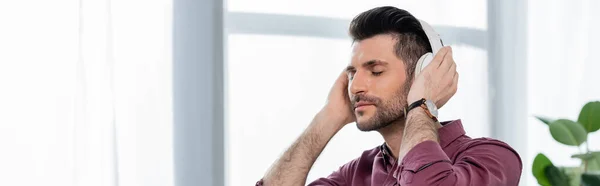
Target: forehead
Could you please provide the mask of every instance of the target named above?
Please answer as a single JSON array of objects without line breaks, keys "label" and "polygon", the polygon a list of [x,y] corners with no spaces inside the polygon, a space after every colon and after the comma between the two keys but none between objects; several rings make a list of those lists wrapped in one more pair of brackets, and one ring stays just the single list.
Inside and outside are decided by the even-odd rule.
[{"label": "forehead", "polygon": [[399,61],[399,60],[394,51],[394,47],[396,43],[396,41],[392,35],[388,34],[380,34],[382,35],[377,35],[370,38],[358,41],[353,44],[351,65],[357,67],[364,63],[368,61],[377,60],[389,62]]}]

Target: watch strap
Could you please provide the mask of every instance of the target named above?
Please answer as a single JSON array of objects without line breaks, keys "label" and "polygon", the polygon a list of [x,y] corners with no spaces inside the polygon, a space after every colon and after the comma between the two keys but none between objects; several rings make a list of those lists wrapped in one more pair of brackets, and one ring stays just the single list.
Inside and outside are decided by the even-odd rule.
[{"label": "watch strap", "polygon": [[411,112],[409,111],[415,108],[419,107],[421,107],[419,106],[424,105],[426,100],[423,98],[419,100],[414,102],[407,107],[406,112],[406,113]]},{"label": "watch strap", "polygon": [[427,107],[426,104],[421,104],[420,107],[422,107],[427,115],[435,122],[438,122],[437,117],[434,116]]},{"label": "watch strap", "polygon": [[405,112],[405,117],[407,116],[408,112],[413,109],[418,107],[422,107],[427,115],[435,122],[437,122],[438,121],[436,117],[432,114],[431,113],[427,107],[425,101],[426,103],[426,99],[424,98],[421,99],[412,103],[406,107]]}]

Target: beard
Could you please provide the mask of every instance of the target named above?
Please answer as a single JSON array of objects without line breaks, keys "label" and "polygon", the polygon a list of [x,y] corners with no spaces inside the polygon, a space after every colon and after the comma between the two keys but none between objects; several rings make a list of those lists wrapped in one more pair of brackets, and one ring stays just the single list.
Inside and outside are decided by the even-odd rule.
[{"label": "beard", "polygon": [[[371,131],[380,129],[390,125],[396,121],[404,118],[404,110],[407,103],[407,96],[409,88],[405,85],[398,89],[395,93],[393,97],[387,100],[383,100],[374,96],[370,96],[363,94],[356,95],[351,97],[352,105],[353,106],[360,101],[366,101],[374,104],[376,108],[374,115],[370,118],[365,121],[359,123],[357,119],[357,128],[362,131]],[[356,113],[356,117],[362,116],[365,112],[360,111]],[[411,83],[404,83],[409,85]]]}]

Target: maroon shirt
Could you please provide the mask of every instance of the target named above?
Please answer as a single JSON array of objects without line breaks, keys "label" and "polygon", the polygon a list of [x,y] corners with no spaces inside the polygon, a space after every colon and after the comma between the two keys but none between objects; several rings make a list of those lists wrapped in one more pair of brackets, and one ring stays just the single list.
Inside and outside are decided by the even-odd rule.
[{"label": "maroon shirt", "polygon": [[[456,185],[463,186],[469,185],[482,186],[514,186],[518,185],[522,169],[522,163],[518,154],[508,145],[500,141],[488,138],[481,138],[473,139],[466,136],[460,120],[448,122],[443,122],[443,127],[437,130],[441,142],[426,141],[418,144],[408,152],[400,163],[396,163],[390,151],[385,144],[363,152],[361,156],[347,163],[327,177],[318,179],[308,185],[311,186],[393,186],[397,185],[408,186],[437,185],[452,186]],[[262,185],[262,180],[255,185]]]}]

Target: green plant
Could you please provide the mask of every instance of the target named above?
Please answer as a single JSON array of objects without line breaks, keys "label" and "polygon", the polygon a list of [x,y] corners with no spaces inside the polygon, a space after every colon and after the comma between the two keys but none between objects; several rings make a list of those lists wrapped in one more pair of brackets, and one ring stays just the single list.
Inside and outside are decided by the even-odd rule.
[{"label": "green plant", "polygon": [[586,103],[581,110],[577,121],[573,121],[568,119],[553,119],[545,117],[536,116],[536,118],[547,125],[552,136],[556,141],[563,144],[580,148],[585,142],[585,153],[575,154],[570,157],[580,159],[582,163],[580,167],[556,167],[544,154],[540,153],[535,157],[532,168],[532,172],[540,185],[547,186],[600,186],[600,151],[590,151],[589,146],[588,135],[600,129],[600,101]]}]

